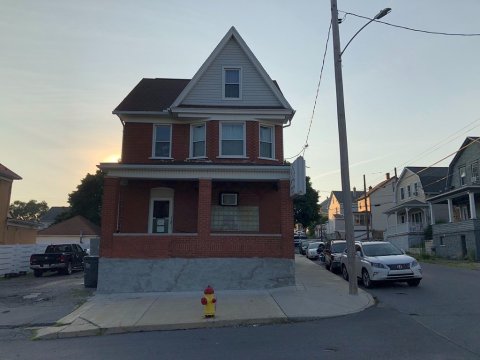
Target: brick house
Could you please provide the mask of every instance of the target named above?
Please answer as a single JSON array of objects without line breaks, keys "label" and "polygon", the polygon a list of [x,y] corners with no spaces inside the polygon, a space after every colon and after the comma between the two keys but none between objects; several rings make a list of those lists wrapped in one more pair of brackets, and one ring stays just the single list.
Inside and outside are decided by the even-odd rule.
[{"label": "brick house", "polygon": [[282,94],[276,82],[271,79],[233,26],[223,38],[192,79],[142,79],[113,112],[119,117],[123,126],[122,156],[120,163],[103,163],[98,166],[105,172],[98,290],[105,292],[169,291],[200,290],[209,284],[218,289],[238,289],[269,288],[294,284],[293,237],[293,204],[290,195],[290,167],[283,159],[283,127],[291,121],[294,111]]}]

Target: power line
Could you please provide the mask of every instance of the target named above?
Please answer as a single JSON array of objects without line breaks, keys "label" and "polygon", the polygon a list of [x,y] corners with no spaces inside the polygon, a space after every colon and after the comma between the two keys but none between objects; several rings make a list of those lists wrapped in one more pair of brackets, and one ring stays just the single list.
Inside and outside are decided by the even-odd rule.
[{"label": "power line", "polygon": [[316,107],[322,78],[325,63],[326,55],[328,49],[328,45],[330,37],[331,29],[331,22],[330,22],[328,31],[327,35],[327,39],[325,44],[325,48],[322,61],[322,64],[319,77],[314,104],[311,117],[310,120],[307,134],[305,142],[301,149],[299,153],[291,157],[285,158],[285,160],[287,160],[292,159],[297,157],[301,154],[303,155],[306,150],[308,147],[308,143],[309,137],[311,130],[312,125]]},{"label": "power line", "polygon": [[368,17],[359,15],[354,13],[337,10],[340,12],[360,18],[361,18],[373,21],[397,28],[398,28],[411,31],[423,33],[434,35],[453,36],[458,36],[469,37],[480,36],[480,33],[455,33],[441,32],[431,31],[413,28],[405,26],[398,25],[382,21],[373,19]]}]

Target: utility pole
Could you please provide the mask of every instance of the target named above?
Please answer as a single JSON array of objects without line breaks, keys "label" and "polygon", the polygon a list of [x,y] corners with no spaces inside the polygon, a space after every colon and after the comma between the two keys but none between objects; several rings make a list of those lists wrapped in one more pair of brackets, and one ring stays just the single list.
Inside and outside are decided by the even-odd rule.
[{"label": "utility pole", "polygon": [[340,41],[338,21],[338,15],[337,0],[331,0],[331,19],[334,60],[336,91],[339,139],[340,157],[341,175],[344,209],[345,235],[347,246],[347,268],[349,276],[349,295],[358,295],[358,289],[357,278],[355,268],[355,250],[353,221],[352,204],[350,185],[348,151],[344,99]]},{"label": "utility pole", "polygon": [[364,173],[363,177],[364,187],[364,197],[366,216],[366,240],[369,241],[369,226],[370,218],[369,214],[367,197],[366,178]]}]

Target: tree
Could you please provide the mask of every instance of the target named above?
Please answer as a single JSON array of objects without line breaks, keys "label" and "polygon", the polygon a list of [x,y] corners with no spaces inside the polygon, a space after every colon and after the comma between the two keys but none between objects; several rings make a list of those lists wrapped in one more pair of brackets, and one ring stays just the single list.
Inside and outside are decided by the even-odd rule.
[{"label": "tree", "polygon": [[294,200],[294,219],[295,223],[300,223],[303,227],[308,228],[313,228],[318,223],[320,219],[319,210],[320,208],[318,202],[319,196],[317,191],[312,188],[311,182],[309,177],[307,175],[306,180],[306,191],[305,195],[297,196]]},{"label": "tree", "polygon": [[68,201],[70,205],[70,210],[60,215],[56,220],[57,223],[75,216],[80,215],[86,218],[95,224],[100,225],[101,223],[101,206],[103,191],[103,186],[104,174],[101,170],[97,170],[97,172],[93,175],[89,173],[82,179],[80,184],[77,186],[77,190],[69,194],[69,197]]},{"label": "tree", "polygon": [[31,200],[26,203],[18,200],[13,202],[9,207],[9,211],[14,219],[29,221],[39,221],[41,216],[45,214],[49,209],[48,204],[44,201],[38,202],[35,200]]}]

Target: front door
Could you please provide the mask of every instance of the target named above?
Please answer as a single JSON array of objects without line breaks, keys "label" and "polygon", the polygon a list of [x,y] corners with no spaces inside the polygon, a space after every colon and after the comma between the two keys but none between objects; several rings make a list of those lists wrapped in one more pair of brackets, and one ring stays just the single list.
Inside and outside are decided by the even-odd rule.
[{"label": "front door", "polygon": [[171,232],[170,225],[170,200],[153,200],[152,229],[152,233],[167,233]]}]

